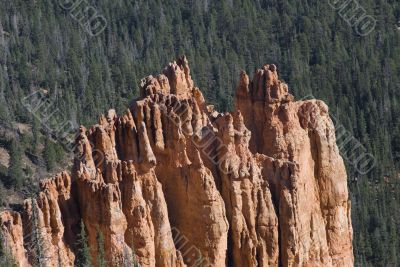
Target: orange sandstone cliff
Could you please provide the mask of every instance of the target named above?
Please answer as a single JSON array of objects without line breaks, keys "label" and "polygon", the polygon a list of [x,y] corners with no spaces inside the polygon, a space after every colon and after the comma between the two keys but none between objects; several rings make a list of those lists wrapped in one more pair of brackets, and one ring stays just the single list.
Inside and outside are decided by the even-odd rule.
[{"label": "orange sandstone cliff", "polygon": [[104,238],[104,255],[107,266],[133,266],[133,258],[143,267],[224,266],[240,267],[261,266],[353,266],[352,233],[346,171],[335,141],[334,129],[326,104],[317,100],[295,102],[286,85],[278,79],[277,67],[269,64],[256,71],[252,79],[242,72],[237,90],[235,112],[222,114],[207,105],[200,90],[194,86],[186,58],[182,57],[176,62],[170,63],[158,77],[149,76],[141,81],[141,97],[132,103],[124,115],[118,116],[113,109],[101,117],[98,124],[89,129],[81,128],[77,137],[73,173],[64,172],[49,180],[42,181],[38,198],[26,200],[22,212],[1,212],[0,221],[4,243],[20,266],[74,266],[78,253],[77,242],[81,220],[86,228],[92,261],[96,267],[99,251],[97,239],[100,232]]}]

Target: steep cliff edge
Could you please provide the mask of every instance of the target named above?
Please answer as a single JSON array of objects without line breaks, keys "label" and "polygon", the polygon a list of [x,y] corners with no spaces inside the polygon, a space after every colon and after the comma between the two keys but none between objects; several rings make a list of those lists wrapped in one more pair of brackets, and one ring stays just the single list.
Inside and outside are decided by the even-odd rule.
[{"label": "steep cliff edge", "polygon": [[1,212],[0,217],[1,229],[6,246],[22,266],[30,266],[39,261],[44,266],[73,266],[76,261],[78,249],[76,245],[81,219],[85,225],[93,263],[97,264],[99,252],[97,238],[100,232],[104,238],[104,255],[108,266],[132,266],[133,257],[143,266],[230,266],[239,267],[262,266],[353,266],[352,233],[346,171],[335,142],[334,129],[325,104],[315,100],[295,102],[286,85],[279,80],[276,67],[268,64],[256,72],[251,81],[245,73],[241,74],[236,97],[236,108],[234,112],[221,114],[207,106],[200,90],[194,86],[186,58],[182,57],[166,67],[161,75],[144,78],[141,83],[141,98],[132,102],[125,115],[119,116],[112,110],[100,118],[99,123],[88,130],[82,127],[77,137],[73,173],[63,172],[54,178],[42,182],[39,197],[26,200],[23,212]]}]

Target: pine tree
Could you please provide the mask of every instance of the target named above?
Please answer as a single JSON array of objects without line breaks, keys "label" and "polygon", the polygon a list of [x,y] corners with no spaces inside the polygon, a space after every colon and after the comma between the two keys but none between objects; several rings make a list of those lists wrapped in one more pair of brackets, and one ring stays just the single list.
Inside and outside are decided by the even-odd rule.
[{"label": "pine tree", "polygon": [[38,215],[39,209],[39,208],[36,201],[35,201],[33,197],[31,199],[32,214],[31,221],[31,236],[30,234],[31,240],[31,247],[27,250],[31,253],[30,257],[34,267],[38,266],[39,267],[44,266],[47,259],[46,258],[45,253],[46,251],[45,242],[43,242],[42,236],[40,228]]},{"label": "pine tree", "polygon": [[79,236],[78,234],[77,246],[78,250],[76,262],[76,266],[80,267],[84,267],[91,266],[92,264],[90,249],[88,243],[88,238],[85,230],[85,226],[83,220],[81,220],[80,227],[81,230]]},{"label": "pine tree", "polygon": [[0,231],[0,257],[3,258],[5,253],[5,246],[4,242],[5,244],[3,233],[4,232]]},{"label": "pine tree", "polygon": [[98,229],[96,238],[97,242],[97,266],[100,267],[106,267],[105,254],[104,241],[104,237],[101,231]]},{"label": "pine tree", "polygon": [[136,256],[134,247],[132,245],[132,259],[133,257],[132,261],[133,267],[141,267],[141,265],[139,263],[137,259],[137,256]]},{"label": "pine tree", "polygon": [[38,150],[38,146],[40,145],[40,122],[35,118],[34,118],[32,123],[32,127],[33,141],[31,145],[31,152],[34,154],[36,154]]},{"label": "pine tree", "polygon": [[6,108],[6,104],[5,102],[1,100],[1,97],[0,99],[0,121],[6,121],[7,123],[8,118]]},{"label": "pine tree", "polygon": [[13,258],[8,250],[7,246],[4,239],[3,233],[0,229],[0,266],[3,267],[17,267],[16,261]]},{"label": "pine tree", "polygon": [[46,166],[48,171],[52,171],[55,168],[56,164],[56,152],[54,146],[54,145],[50,139],[48,138],[46,138],[45,147],[43,153],[43,157],[46,163]]},{"label": "pine tree", "polygon": [[13,186],[18,189],[23,185],[24,179],[25,178],[24,173],[22,169],[22,156],[23,152],[19,142],[18,141],[14,139],[11,143],[10,154],[10,165],[8,171],[9,180],[6,185],[9,186]]}]

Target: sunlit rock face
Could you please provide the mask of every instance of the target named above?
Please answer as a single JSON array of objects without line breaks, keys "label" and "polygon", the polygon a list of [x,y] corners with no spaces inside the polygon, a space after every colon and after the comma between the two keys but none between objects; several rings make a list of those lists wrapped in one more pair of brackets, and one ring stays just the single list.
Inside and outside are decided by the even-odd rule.
[{"label": "sunlit rock face", "polygon": [[[244,73],[241,74],[239,85],[237,90],[236,109],[241,110],[246,127],[252,132],[251,151],[280,160],[288,161],[292,166],[286,178],[282,177],[278,178],[269,175],[263,176],[268,179],[275,202],[279,221],[282,264],[290,266],[331,266],[353,266],[351,213],[348,195],[346,170],[336,144],[334,127],[328,113],[328,107],[322,101],[314,100],[293,102],[293,96],[289,94],[287,85],[279,80],[275,65],[267,65],[256,71],[252,80]],[[265,166],[264,171],[271,167]]]},{"label": "sunlit rock face", "polygon": [[[75,266],[78,254],[77,243],[81,220],[85,227],[93,265],[98,266],[99,253],[98,236],[102,234],[104,241],[104,256],[107,266],[133,266],[134,261],[148,267],[219,266],[247,267],[254,266],[353,266],[352,234],[346,172],[335,142],[334,128],[328,114],[328,108],[323,102],[315,100],[295,102],[286,85],[278,79],[277,66],[267,65],[256,71],[251,80],[244,72],[240,75],[234,112],[221,114],[207,105],[201,91],[193,84],[187,59],[183,57],[167,66],[158,77],[149,76],[141,81],[140,98],[133,101],[125,113],[120,116],[113,110],[102,116],[98,124],[88,129],[81,127],[76,139],[74,166],[71,173],[64,172],[41,183],[41,191],[37,198],[26,200],[23,212],[1,212],[0,217],[2,235],[11,255],[18,259],[20,266],[31,266],[41,259],[45,266]],[[43,252],[38,254],[34,244],[38,240]]]}]

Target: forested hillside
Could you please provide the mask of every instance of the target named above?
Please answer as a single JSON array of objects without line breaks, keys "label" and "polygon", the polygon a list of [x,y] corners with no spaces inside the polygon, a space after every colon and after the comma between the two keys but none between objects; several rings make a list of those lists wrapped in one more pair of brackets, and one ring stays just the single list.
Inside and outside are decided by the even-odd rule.
[{"label": "forested hillside", "polygon": [[90,2],[107,21],[105,31],[93,38],[57,1],[41,0],[32,1],[12,0],[0,0],[0,144],[2,153],[10,158],[9,165],[0,161],[0,175],[4,188],[0,191],[5,195],[13,190],[26,192],[32,176],[38,172],[42,178],[56,170],[70,154],[60,141],[45,129],[42,118],[29,114],[20,100],[39,90],[56,103],[57,113],[49,121],[70,121],[74,124],[91,125],[107,108],[116,108],[120,113],[126,108],[130,100],[137,96],[140,79],[150,73],[159,73],[159,68],[180,54],[185,54],[191,63],[193,78],[208,100],[220,110],[230,110],[240,71],[242,69],[250,73],[267,62],[276,64],[283,79],[298,99],[311,95],[325,101],[338,122],[364,145],[366,151],[375,156],[376,167],[363,176],[347,161],[352,203],[355,255],[358,266],[400,266],[400,111],[400,2],[393,0],[364,0],[360,3],[369,15],[378,20],[375,29],[368,35],[360,36],[327,1],[261,0],[163,0],[100,0]]}]

